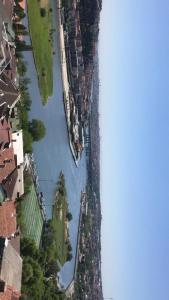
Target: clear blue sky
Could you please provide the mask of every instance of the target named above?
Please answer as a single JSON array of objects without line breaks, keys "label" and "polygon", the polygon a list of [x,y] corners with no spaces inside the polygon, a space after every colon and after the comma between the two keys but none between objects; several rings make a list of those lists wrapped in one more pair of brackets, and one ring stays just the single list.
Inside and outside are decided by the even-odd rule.
[{"label": "clear blue sky", "polygon": [[101,89],[100,93],[101,161],[101,187],[103,220],[102,225],[102,268],[104,296],[111,297],[115,300],[169,300],[169,294],[169,1],[165,0],[103,0],[103,7],[100,28],[100,75]]}]

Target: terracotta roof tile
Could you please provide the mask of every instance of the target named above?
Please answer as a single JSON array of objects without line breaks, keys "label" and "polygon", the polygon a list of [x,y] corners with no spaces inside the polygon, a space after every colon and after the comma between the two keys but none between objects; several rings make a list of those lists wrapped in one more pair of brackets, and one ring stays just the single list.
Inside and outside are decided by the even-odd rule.
[{"label": "terracotta roof tile", "polygon": [[16,165],[14,157],[14,151],[12,147],[11,147],[1,151],[0,152],[0,183],[8,177],[12,172],[15,169]]},{"label": "terracotta roof tile", "polygon": [[[18,170],[16,167],[13,172],[7,177],[5,181],[2,182],[3,189],[5,190],[6,194],[9,199],[15,200],[16,197],[17,195],[13,195],[16,193],[14,193],[15,187],[17,183],[18,175]],[[13,197],[14,197],[15,197],[14,199]]]},{"label": "terracotta roof tile", "polygon": [[9,286],[7,286],[6,291],[4,293],[0,293],[0,300],[19,300],[20,296],[20,293],[17,292],[13,290],[13,288]]},{"label": "terracotta roof tile", "polygon": [[1,106],[4,102],[5,103],[9,106],[7,107],[12,107],[17,100],[19,96],[19,92],[17,88],[13,82],[4,74],[6,73],[2,73],[0,77],[0,104]]},{"label": "terracotta roof tile", "polygon": [[16,232],[17,227],[16,216],[16,207],[14,202],[12,201],[5,201],[0,207],[0,236],[3,237],[9,237]]},{"label": "terracotta roof tile", "polygon": [[11,137],[11,126],[9,120],[6,119],[6,118],[0,121],[0,149],[3,150],[6,145],[10,143],[12,135]]}]

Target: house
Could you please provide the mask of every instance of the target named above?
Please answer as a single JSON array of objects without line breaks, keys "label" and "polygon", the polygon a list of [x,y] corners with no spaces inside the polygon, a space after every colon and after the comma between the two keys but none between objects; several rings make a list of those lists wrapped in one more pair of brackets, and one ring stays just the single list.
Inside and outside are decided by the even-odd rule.
[{"label": "house", "polygon": [[0,119],[2,119],[6,116],[10,115],[13,108],[16,104],[20,97],[20,95],[19,91],[13,82],[12,82],[4,73],[0,75]]},{"label": "house", "polygon": [[6,194],[6,198],[14,200],[21,197],[24,193],[24,178],[23,171],[24,167],[25,166],[21,165],[19,166],[13,170],[13,172],[2,182],[2,186]]},{"label": "house", "polygon": [[5,118],[6,119],[0,120],[0,151],[2,151],[7,148],[9,148],[11,141],[11,136],[12,138],[11,132],[11,128],[9,120]]},{"label": "house", "polygon": [[1,206],[0,204],[0,237],[9,238],[15,235],[17,231],[16,213],[16,206],[14,202],[12,201],[5,201],[7,202],[3,202]]},{"label": "house", "polygon": [[14,248],[12,245],[11,241],[5,238],[1,237],[0,240],[0,299],[9,299],[14,300],[19,299],[21,288],[22,266],[22,259],[19,254]]},{"label": "house", "polygon": [[12,287],[8,286],[7,285],[5,292],[0,292],[0,300],[19,300],[20,298],[20,293],[16,292]]},{"label": "house", "polygon": [[[10,47],[8,43],[8,39],[6,30],[5,23],[0,19],[0,75],[3,72],[10,62],[12,57],[11,55],[11,51]],[[0,1],[0,12],[1,10],[1,5],[2,5]],[[2,13],[1,16],[2,18]]]},{"label": "house", "polygon": [[15,167],[10,174],[9,173],[5,180],[3,180],[2,185],[8,199],[10,199],[14,200],[20,197],[24,194],[24,169],[23,162],[24,164],[23,144],[23,134],[22,130],[18,130],[20,131],[13,132],[11,135],[11,142],[13,149],[14,153]]},{"label": "house", "polygon": [[11,49],[14,48],[14,33],[12,29],[12,21],[13,11],[14,1],[12,0],[1,0],[0,3],[0,13],[1,11],[0,18],[0,74],[4,71],[10,62],[12,58]]},{"label": "house", "polygon": [[[9,199],[15,200],[17,198],[23,195],[24,191],[24,187],[23,164],[24,160],[23,149],[23,135],[22,130],[17,131],[12,133],[10,123],[6,118],[0,121],[0,180],[1,186],[5,192],[5,196]],[[4,198],[2,194],[0,198]]]},{"label": "house", "polygon": [[12,133],[12,143],[14,151],[14,155],[16,156],[16,165],[19,166],[22,164],[23,164],[24,160],[23,147],[23,132],[24,131],[20,130],[19,131]]},{"label": "house", "polygon": [[13,172],[16,167],[14,156],[14,151],[12,147],[0,151],[0,183],[1,183]]}]

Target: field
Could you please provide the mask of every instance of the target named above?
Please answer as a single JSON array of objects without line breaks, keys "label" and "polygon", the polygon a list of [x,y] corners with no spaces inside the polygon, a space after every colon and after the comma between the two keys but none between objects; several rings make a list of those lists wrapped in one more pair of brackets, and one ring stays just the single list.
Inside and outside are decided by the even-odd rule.
[{"label": "field", "polygon": [[38,202],[35,190],[33,183],[30,188],[30,192],[25,195],[24,199],[21,204],[22,215],[23,221],[24,219],[24,224],[23,228],[22,233],[25,237],[29,237],[33,239],[38,247],[39,247],[41,237],[42,233],[43,224],[43,220]]},{"label": "field", "polygon": [[34,0],[28,0],[28,13],[30,33],[32,42],[34,56],[35,62],[38,78],[39,83],[39,87],[42,99],[42,103],[44,104],[48,101],[48,97],[52,95],[53,87],[53,76],[52,63],[53,59],[52,58],[52,47],[51,24],[51,12],[49,11],[49,7],[48,0],[40,0],[42,1]]},{"label": "field", "polygon": [[58,254],[58,259],[61,265],[64,265],[67,259],[68,249],[67,251],[67,246],[66,242],[68,237],[67,234],[67,222],[66,215],[68,210],[67,206],[67,202],[64,196],[62,197],[59,195],[56,199],[55,205],[53,207],[53,214],[52,219],[53,227],[55,228],[56,246],[57,256]]}]

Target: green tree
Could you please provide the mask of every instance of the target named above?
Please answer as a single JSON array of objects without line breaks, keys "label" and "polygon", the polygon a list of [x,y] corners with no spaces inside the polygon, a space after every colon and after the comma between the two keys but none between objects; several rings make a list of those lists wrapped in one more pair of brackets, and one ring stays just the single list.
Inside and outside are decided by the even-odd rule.
[{"label": "green tree", "polygon": [[46,9],[45,8],[41,8],[40,11],[41,17],[45,17],[46,15]]},{"label": "green tree", "polygon": [[22,255],[26,257],[27,256],[29,256],[35,259],[37,259],[39,256],[39,251],[34,241],[30,238],[24,238],[22,239],[21,240],[21,251]]},{"label": "green tree", "polygon": [[19,75],[23,77],[26,73],[27,69],[26,64],[27,63],[22,60],[20,58],[18,61],[18,65],[17,66]]},{"label": "green tree", "polygon": [[32,147],[33,139],[31,133],[27,132],[29,131],[23,130],[23,136],[24,148],[24,152],[27,153],[31,153],[32,151]]},{"label": "green tree", "polygon": [[69,211],[66,216],[67,220],[70,221],[71,221],[73,217],[71,213]]},{"label": "green tree", "polygon": [[32,136],[34,141],[38,141],[44,138],[45,134],[46,134],[46,130],[44,125],[42,121],[41,120],[33,119],[32,122],[29,123],[29,130]]},{"label": "green tree", "polygon": [[33,276],[33,270],[31,264],[24,260],[23,265],[22,279],[23,283],[27,283]]},{"label": "green tree", "polygon": [[68,252],[67,257],[67,261],[71,261],[73,257],[72,254],[73,253]]}]

